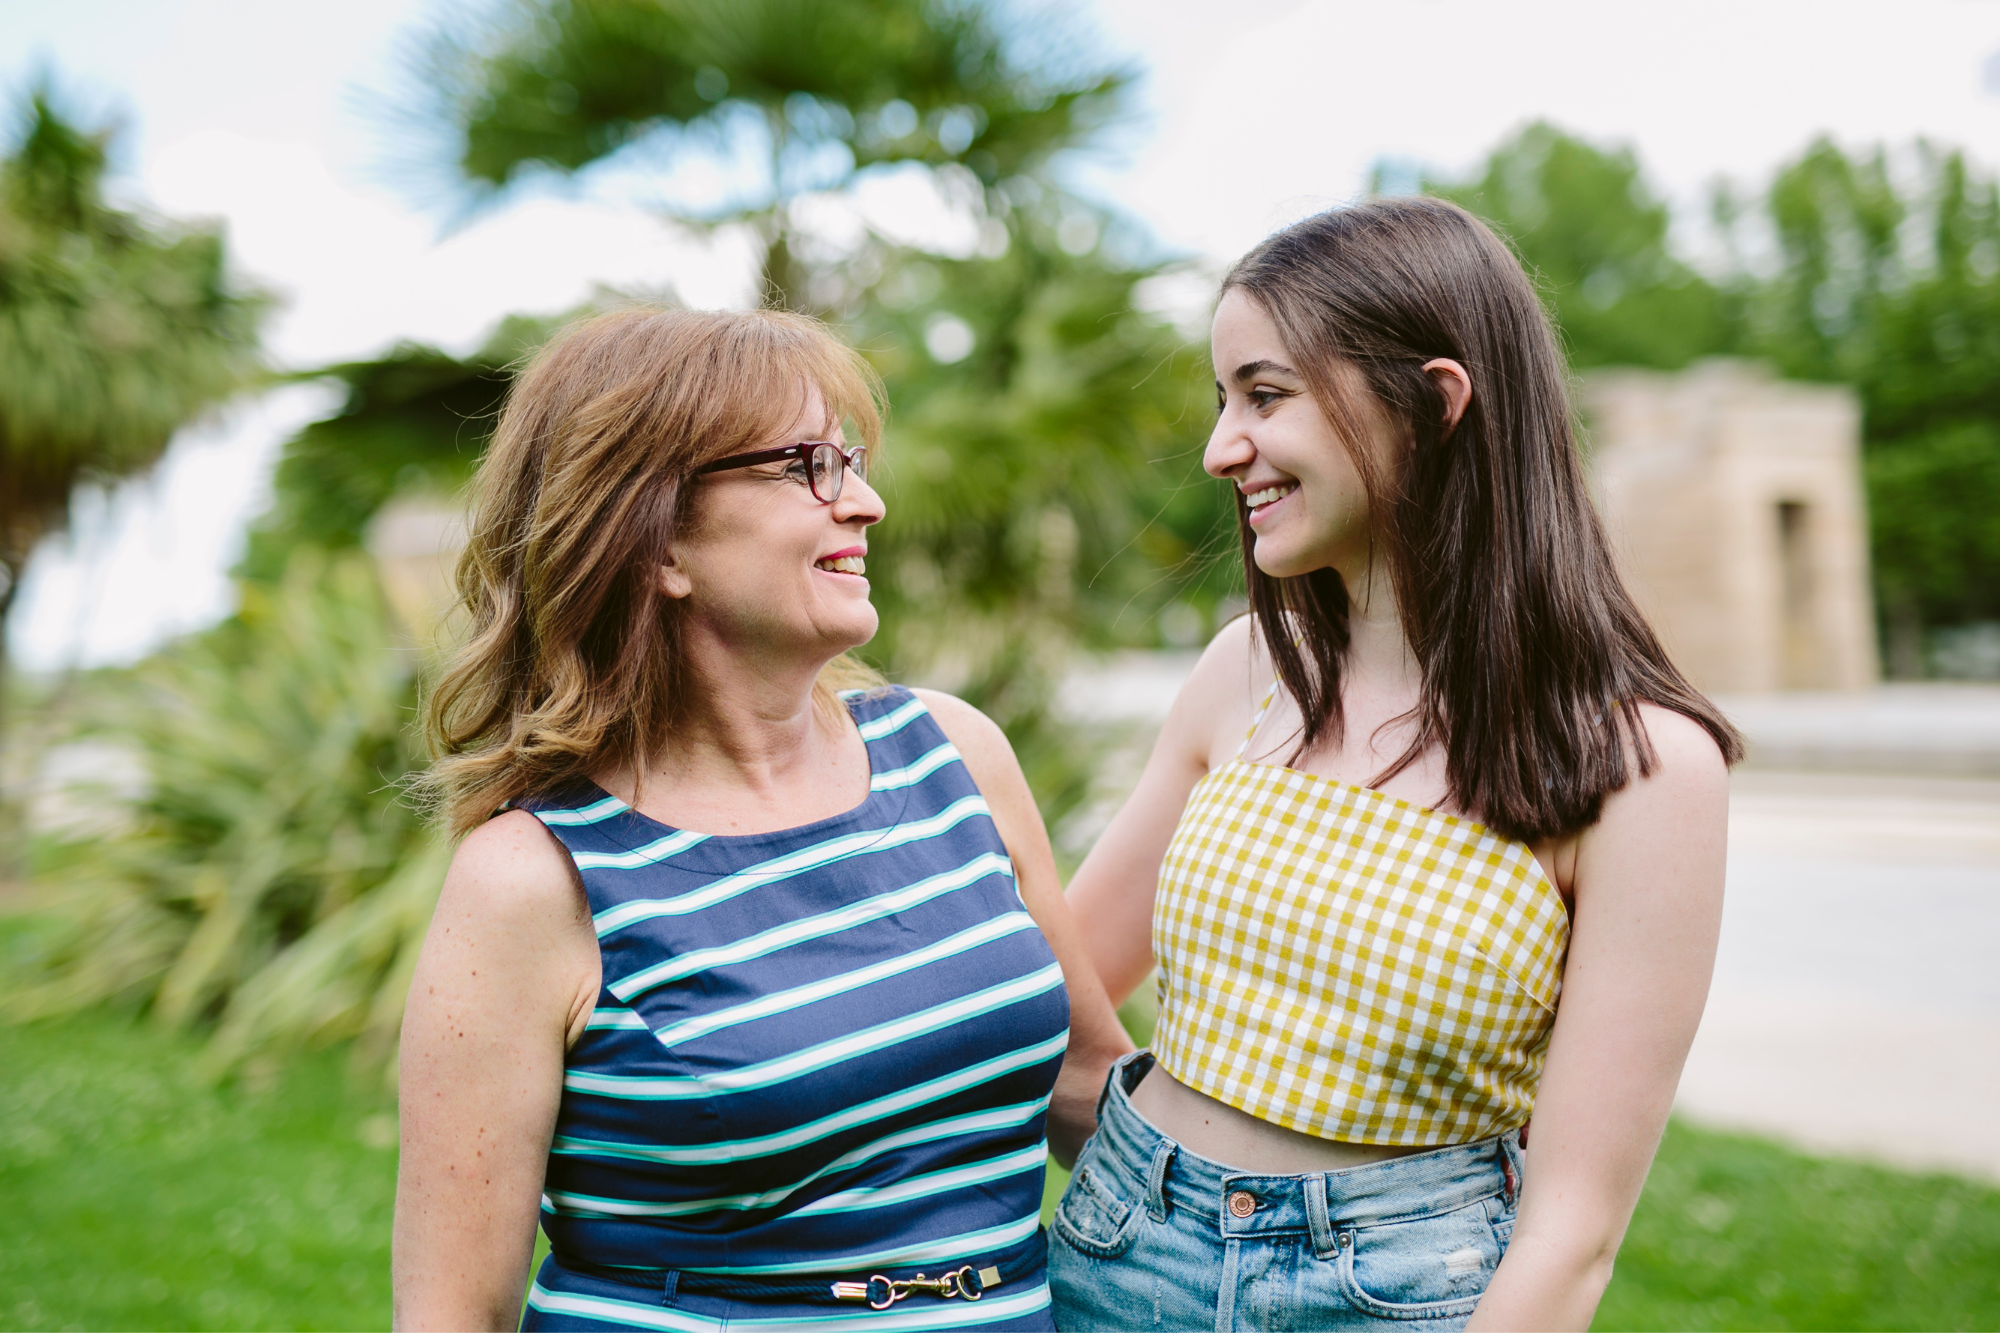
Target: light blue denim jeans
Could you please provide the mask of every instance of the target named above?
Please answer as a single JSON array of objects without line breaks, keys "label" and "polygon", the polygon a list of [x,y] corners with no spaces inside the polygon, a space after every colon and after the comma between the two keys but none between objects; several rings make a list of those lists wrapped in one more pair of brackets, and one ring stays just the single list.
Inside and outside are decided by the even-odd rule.
[{"label": "light blue denim jeans", "polygon": [[1100,1126],[1083,1151],[1053,1220],[1049,1274],[1058,1328],[1068,1333],[1090,1330],[1318,1330],[1366,1327],[1390,1320],[1412,1331],[1462,1329],[1492,1277],[1511,1235],[1522,1162],[1518,1133],[1333,1172],[1277,1176],[1237,1171],[1184,1150],[1135,1112],[1128,1097],[1154,1062],[1143,1050],[1115,1064],[1099,1106]]}]

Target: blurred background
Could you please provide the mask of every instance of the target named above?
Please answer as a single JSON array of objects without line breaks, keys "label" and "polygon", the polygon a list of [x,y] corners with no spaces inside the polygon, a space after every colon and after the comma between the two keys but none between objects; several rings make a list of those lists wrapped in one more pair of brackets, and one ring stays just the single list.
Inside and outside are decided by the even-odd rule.
[{"label": "blurred background", "polygon": [[461,538],[458,500],[518,361],[570,317],[628,299],[811,311],[861,347],[888,384],[887,521],[870,539],[881,634],[865,653],[893,678],[954,689],[999,719],[1015,741],[1068,867],[1117,806],[1195,653],[1244,604],[1230,496],[1198,466],[1212,411],[1205,325],[1220,272],[1272,228],[1370,193],[1440,193],[1488,218],[1535,274],[1572,357],[1593,482],[1631,584],[1681,663],[1747,731],[1752,757],[1734,778],[1728,904],[1715,990],[1599,1328],[1995,1328],[2000,1318],[2000,541],[2000,2],[1615,5],[1323,0],[1246,7],[1191,0],[352,0],[340,6],[209,0],[12,0],[0,13],[0,1032],[0,1327],[386,1327],[396,1036],[407,979],[449,851],[402,801],[416,699],[450,629],[443,581]]}]

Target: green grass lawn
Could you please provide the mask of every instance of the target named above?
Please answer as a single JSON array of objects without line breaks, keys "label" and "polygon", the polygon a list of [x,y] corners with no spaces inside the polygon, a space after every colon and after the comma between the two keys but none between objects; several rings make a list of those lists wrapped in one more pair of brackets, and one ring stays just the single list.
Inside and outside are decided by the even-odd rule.
[{"label": "green grass lawn", "polygon": [[[307,1058],[260,1087],[205,1088],[190,1074],[194,1044],[105,1016],[0,1032],[0,1327],[99,1329],[362,1329],[386,1327],[394,1163],[392,1103],[348,1083],[338,1056]],[[1596,1325],[1605,1329],[1992,1329],[2000,1326],[2000,1190],[1945,1176],[1919,1176],[1798,1155],[1765,1143],[1676,1125],[1665,1142]]]}]

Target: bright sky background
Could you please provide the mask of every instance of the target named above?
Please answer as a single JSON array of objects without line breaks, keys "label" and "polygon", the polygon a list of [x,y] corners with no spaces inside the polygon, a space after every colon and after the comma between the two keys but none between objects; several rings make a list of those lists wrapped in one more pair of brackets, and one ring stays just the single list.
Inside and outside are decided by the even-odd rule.
[{"label": "bright sky background", "polygon": [[[1166,246],[1218,269],[1274,227],[1355,195],[1378,159],[1462,172],[1515,126],[1542,117],[1596,140],[1634,143],[1653,179],[1691,218],[1718,174],[1754,185],[1819,132],[1853,144],[1928,136],[2000,163],[2000,0],[1682,0],[1671,6],[1549,0],[1285,0],[1257,7],[1217,0],[1094,0],[1108,48],[1147,70],[1138,120],[1076,178],[1146,224]],[[287,301],[270,331],[273,358],[290,367],[370,355],[406,337],[466,351],[504,313],[559,311],[587,297],[595,285],[674,290],[695,305],[740,304],[748,298],[749,252],[725,238],[711,247],[673,234],[637,204],[616,199],[529,199],[446,234],[437,214],[388,182],[400,147],[389,113],[413,27],[442,11],[438,0],[8,0],[0,6],[0,89],[12,95],[39,69],[54,70],[73,107],[122,118],[120,193],[171,215],[223,217],[238,265]],[[72,533],[37,552],[10,633],[17,660],[33,670],[130,659],[168,635],[226,615],[234,597],[224,573],[240,552],[243,527],[264,500],[277,445],[334,400],[304,385],[237,407],[183,435],[155,475],[79,503]],[[920,231],[939,226],[909,189],[883,182],[866,211]]]}]

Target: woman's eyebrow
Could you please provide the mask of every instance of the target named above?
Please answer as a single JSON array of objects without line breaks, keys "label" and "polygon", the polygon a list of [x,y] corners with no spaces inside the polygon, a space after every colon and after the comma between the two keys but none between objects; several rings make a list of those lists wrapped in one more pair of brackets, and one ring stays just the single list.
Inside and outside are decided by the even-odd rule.
[{"label": "woman's eyebrow", "polygon": [[1260,359],[1243,364],[1235,370],[1233,377],[1238,384],[1250,382],[1260,375],[1268,373],[1274,373],[1298,379],[1297,372],[1289,367],[1268,359]]}]

